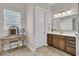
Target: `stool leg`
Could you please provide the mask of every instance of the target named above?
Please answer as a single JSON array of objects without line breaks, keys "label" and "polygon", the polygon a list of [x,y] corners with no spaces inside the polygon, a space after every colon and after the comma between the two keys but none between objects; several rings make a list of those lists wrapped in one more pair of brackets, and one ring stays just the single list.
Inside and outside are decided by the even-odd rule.
[{"label": "stool leg", "polygon": [[11,46],[9,44],[9,52],[13,51],[12,50]]},{"label": "stool leg", "polygon": [[18,49],[18,45],[17,43],[17,47]]}]

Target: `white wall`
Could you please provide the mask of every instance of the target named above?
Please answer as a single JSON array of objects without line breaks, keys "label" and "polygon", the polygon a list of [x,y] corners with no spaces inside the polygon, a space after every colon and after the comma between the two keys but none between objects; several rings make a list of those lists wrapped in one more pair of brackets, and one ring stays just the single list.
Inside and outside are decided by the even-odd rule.
[{"label": "white wall", "polygon": [[76,55],[79,56],[79,33],[77,33],[76,36]]},{"label": "white wall", "polygon": [[[78,12],[78,33],[76,35],[76,55],[79,56],[79,10]],[[79,9],[79,3],[78,5],[78,11]]]},{"label": "white wall", "polygon": [[33,8],[34,8],[33,4],[28,4],[26,8],[26,13],[27,25],[26,24],[27,28],[27,33],[28,39],[26,41],[27,43],[26,44],[31,50],[35,50],[35,46],[34,35],[34,23],[33,25],[34,19],[34,14],[33,16],[34,12]]},{"label": "white wall", "polygon": [[74,9],[74,12],[78,13],[78,4],[76,3],[56,3],[55,5],[51,7],[52,11],[52,17],[54,13],[55,14],[60,12],[63,11],[70,9]]},{"label": "white wall", "polygon": [[[47,8],[45,4],[40,5],[42,4],[28,4],[26,8],[28,10],[26,11],[27,13],[26,17],[27,15],[26,19],[27,17],[27,29],[28,41],[26,40],[27,43],[26,44],[32,51],[36,50],[36,46],[38,46],[34,44],[36,44],[35,39],[35,13],[34,15],[35,12],[35,8],[34,10],[35,6],[37,6],[46,10],[46,14],[45,27],[45,31],[47,34],[48,28],[48,21],[52,18],[50,16],[51,14],[50,9],[47,5]],[[47,42],[47,36],[45,37],[46,39],[46,44]],[[38,42],[37,41],[37,43],[38,43]]]}]

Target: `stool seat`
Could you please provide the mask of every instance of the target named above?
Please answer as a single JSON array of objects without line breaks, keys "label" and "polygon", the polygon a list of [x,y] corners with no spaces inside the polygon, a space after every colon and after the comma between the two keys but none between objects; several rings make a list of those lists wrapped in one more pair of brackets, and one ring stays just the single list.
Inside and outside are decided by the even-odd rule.
[{"label": "stool seat", "polygon": [[18,39],[18,42],[17,40],[15,41],[11,41],[10,44],[11,45],[19,44],[20,43]]}]

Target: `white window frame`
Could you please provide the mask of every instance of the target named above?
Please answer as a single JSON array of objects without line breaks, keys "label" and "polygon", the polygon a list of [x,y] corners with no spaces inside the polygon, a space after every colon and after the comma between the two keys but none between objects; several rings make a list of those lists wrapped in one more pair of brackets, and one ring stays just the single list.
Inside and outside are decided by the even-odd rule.
[{"label": "white window frame", "polygon": [[[22,13],[11,10],[4,9],[4,29],[8,29],[10,27],[6,25],[6,20],[8,16],[7,14],[6,16],[6,12],[11,13],[10,16],[10,17],[17,17],[19,22],[19,27],[21,30],[21,14]],[[15,23],[14,25],[17,26]],[[14,19],[18,20],[16,18]],[[12,25],[12,26],[13,26],[13,25]]]}]

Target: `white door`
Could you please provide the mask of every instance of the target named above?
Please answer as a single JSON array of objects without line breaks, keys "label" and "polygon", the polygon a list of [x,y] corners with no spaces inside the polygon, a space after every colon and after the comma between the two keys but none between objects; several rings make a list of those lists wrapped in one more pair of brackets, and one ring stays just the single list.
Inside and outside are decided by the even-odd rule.
[{"label": "white door", "polygon": [[45,12],[42,8],[38,7],[35,7],[35,40],[36,48],[46,45],[47,41],[46,43],[45,34]]}]

